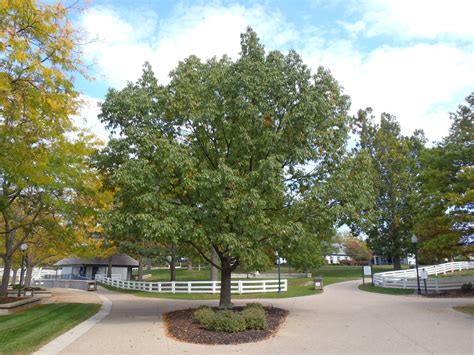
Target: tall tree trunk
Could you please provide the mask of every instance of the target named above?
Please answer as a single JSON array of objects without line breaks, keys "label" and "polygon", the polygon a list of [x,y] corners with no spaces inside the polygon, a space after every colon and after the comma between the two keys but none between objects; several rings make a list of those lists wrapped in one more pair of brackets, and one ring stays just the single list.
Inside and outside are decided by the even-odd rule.
[{"label": "tall tree trunk", "polygon": [[170,281],[176,281],[176,259],[174,253],[172,256],[171,254],[170,269]]},{"label": "tall tree trunk", "polygon": [[111,255],[108,259],[108,260],[107,277],[110,278],[112,277],[112,257]]},{"label": "tall tree trunk", "polygon": [[152,266],[151,259],[152,258],[147,258],[147,270],[150,271],[151,271]]},{"label": "tall tree trunk", "polygon": [[5,295],[7,295],[8,291],[7,292],[10,277],[11,265],[11,259],[7,257],[3,257],[4,264],[3,267],[3,273],[2,282],[0,290],[0,296]]},{"label": "tall tree trunk", "polygon": [[232,270],[230,261],[230,257],[222,257],[221,260],[221,285],[220,296],[219,309],[232,309],[233,305],[231,301],[231,276]]},{"label": "tall tree trunk", "polygon": [[24,287],[30,287],[31,285],[31,280],[34,266],[26,257],[25,261],[26,267],[26,275],[24,281]]},{"label": "tall tree trunk", "polygon": [[394,270],[401,270],[401,260],[400,256],[394,256],[392,257],[394,268]]},{"label": "tall tree trunk", "polygon": [[[211,276],[211,281],[217,281],[218,279],[218,269],[214,266],[211,263],[211,273],[210,278]],[[218,255],[214,248],[212,246],[211,248],[211,261],[215,264],[219,263],[218,262]]]},{"label": "tall tree trunk", "polygon": [[193,270],[193,266],[191,260],[188,259],[188,263],[187,268],[188,271],[192,271]]},{"label": "tall tree trunk", "polygon": [[13,274],[12,279],[10,281],[12,284],[13,286],[16,282],[17,274],[18,273],[18,269],[12,264]]},{"label": "tall tree trunk", "polygon": [[139,258],[138,273],[138,281],[143,281],[143,263],[144,259],[141,255]]},{"label": "tall tree trunk", "polygon": [[171,248],[171,252],[170,269],[170,281],[176,281],[176,262],[175,249],[175,245],[173,244]]}]

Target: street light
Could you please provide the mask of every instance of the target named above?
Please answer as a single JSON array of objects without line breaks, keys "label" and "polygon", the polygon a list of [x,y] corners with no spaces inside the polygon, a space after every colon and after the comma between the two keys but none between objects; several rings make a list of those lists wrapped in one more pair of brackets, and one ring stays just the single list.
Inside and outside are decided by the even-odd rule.
[{"label": "street light", "polygon": [[412,245],[413,243],[415,258],[415,262],[417,278],[417,284],[418,294],[421,294],[420,282],[419,277],[418,258],[417,251],[417,244],[418,240],[416,236],[414,234],[411,239]]},{"label": "street light", "polygon": [[20,245],[20,249],[22,253],[20,276],[20,281],[18,291],[18,297],[22,296],[21,295],[21,289],[23,281],[24,266],[25,260],[25,255],[28,248],[28,244],[24,243]]},{"label": "street light", "polygon": [[281,275],[280,264],[280,260],[279,256],[278,251],[275,251],[275,254],[278,267],[278,293],[281,293]]}]

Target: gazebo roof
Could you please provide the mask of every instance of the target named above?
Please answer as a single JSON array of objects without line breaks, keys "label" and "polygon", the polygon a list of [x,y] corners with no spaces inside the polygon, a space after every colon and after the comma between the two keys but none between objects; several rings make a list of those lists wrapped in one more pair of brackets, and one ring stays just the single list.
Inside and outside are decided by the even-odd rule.
[{"label": "gazebo roof", "polygon": [[[55,263],[53,266],[59,267],[60,266],[83,265],[95,265],[106,266],[110,263],[108,258],[93,258],[89,259],[71,258],[65,258]],[[139,267],[139,262],[126,254],[122,254],[120,255],[116,255],[112,256],[111,264],[114,266]]]}]

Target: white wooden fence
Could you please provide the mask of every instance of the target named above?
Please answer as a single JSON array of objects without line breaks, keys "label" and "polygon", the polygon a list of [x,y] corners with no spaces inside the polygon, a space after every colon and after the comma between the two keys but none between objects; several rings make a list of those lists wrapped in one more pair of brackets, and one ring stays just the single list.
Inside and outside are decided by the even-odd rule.
[{"label": "white wooden fence", "polygon": [[[415,289],[417,288],[416,269],[410,269],[408,270],[403,270],[378,273],[374,274],[373,280],[375,285],[386,288],[400,288]],[[465,283],[472,282],[474,285],[474,276],[438,278],[428,276],[426,283],[427,289],[431,291],[440,291],[445,290],[458,289]],[[474,269],[474,262],[451,262],[442,264],[430,266],[423,266],[419,267],[419,270],[425,269],[428,274],[436,276],[441,274],[445,274],[450,272]],[[420,278],[420,284],[421,288],[424,288],[424,282]]]},{"label": "white wooden fence", "polygon": [[[123,289],[135,290],[139,291],[176,294],[177,293],[202,293],[215,294],[220,292],[220,281],[185,281],[163,282],[156,282],[124,281],[111,279],[100,275],[96,275],[96,281],[104,284]],[[254,293],[265,293],[278,292],[279,288],[279,280],[237,280],[231,282],[231,292],[239,294]],[[288,288],[287,280],[282,278],[280,285],[282,292],[286,292]]]},{"label": "white wooden fence", "polygon": [[[121,280],[121,274],[111,274],[111,279],[114,280]],[[96,273],[95,278],[97,281],[99,278],[103,279],[101,278],[107,278],[107,274],[97,274]]]}]

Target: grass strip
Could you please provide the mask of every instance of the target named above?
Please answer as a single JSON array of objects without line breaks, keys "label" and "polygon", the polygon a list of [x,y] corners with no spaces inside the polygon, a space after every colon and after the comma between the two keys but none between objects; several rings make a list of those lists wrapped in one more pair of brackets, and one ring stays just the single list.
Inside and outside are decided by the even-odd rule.
[{"label": "grass strip", "polygon": [[78,304],[74,303],[70,304],[59,303],[53,304],[41,305],[16,314],[0,316],[0,354],[9,353],[20,353],[29,352],[40,347],[93,315],[99,310],[100,305],[96,304]]},{"label": "grass strip", "polygon": [[414,294],[415,290],[411,289],[389,288],[385,288],[369,285],[371,284],[367,284],[365,285],[359,285],[358,288],[363,291],[377,293],[381,294],[396,295],[409,295]]},{"label": "grass strip", "polygon": [[452,308],[455,309],[455,310],[460,312],[474,316],[474,305],[467,305],[465,306],[456,306]]}]

